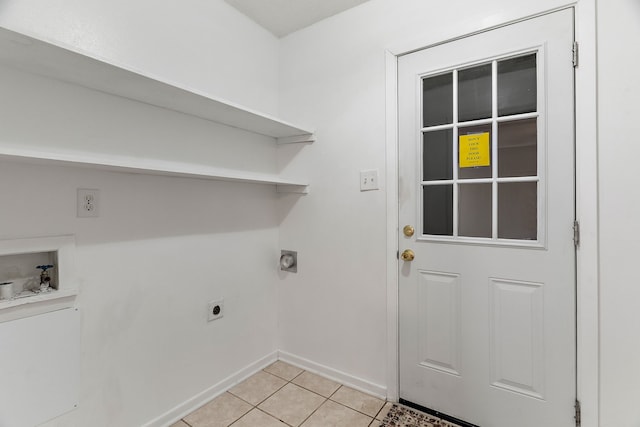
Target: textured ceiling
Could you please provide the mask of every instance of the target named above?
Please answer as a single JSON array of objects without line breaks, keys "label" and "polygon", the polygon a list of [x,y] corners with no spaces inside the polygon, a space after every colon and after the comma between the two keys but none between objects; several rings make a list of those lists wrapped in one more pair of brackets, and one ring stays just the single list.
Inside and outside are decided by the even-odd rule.
[{"label": "textured ceiling", "polygon": [[288,34],[313,24],[326,18],[366,2],[367,0],[224,0],[229,4],[237,9],[271,32],[278,37],[282,37]]}]

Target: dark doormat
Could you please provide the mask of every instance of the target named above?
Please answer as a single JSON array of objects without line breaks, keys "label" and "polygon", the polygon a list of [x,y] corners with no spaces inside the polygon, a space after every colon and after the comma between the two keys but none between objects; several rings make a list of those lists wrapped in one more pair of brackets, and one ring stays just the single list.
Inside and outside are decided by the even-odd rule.
[{"label": "dark doormat", "polygon": [[385,417],[379,426],[380,427],[459,427],[458,424],[454,424],[436,417],[432,415],[400,405],[394,404]]}]

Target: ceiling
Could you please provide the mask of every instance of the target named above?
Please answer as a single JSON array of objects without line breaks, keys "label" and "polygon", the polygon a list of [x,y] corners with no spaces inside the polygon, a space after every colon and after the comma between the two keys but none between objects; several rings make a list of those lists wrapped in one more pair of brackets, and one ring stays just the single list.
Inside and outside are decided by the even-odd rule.
[{"label": "ceiling", "polygon": [[271,32],[279,38],[329,17],[368,1],[369,0],[223,0],[237,9]]}]

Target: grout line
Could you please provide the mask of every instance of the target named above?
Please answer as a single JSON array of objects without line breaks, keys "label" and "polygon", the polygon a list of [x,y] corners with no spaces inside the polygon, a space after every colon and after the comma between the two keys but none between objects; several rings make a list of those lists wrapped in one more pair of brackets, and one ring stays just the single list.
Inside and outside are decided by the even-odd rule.
[{"label": "grout line", "polygon": [[331,399],[331,397],[332,397],[343,387],[345,386],[341,384],[328,398]]},{"label": "grout line", "polygon": [[375,416],[372,417],[372,416],[368,414],[351,407],[340,402],[338,402],[334,400],[328,399],[329,400],[332,402],[342,406],[355,412],[357,412],[370,418],[376,419],[375,418]]},{"label": "grout line", "polygon": [[292,382],[306,372],[308,371],[303,370],[293,378],[289,381]]},{"label": "grout line", "polygon": [[[262,369],[263,371],[282,379],[283,380],[290,382],[292,381],[300,375],[306,371],[303,369],[279,360],[277,360],[277,361],[269,365]],[[288,365],[297,369],[298,369],[302,370],[292,378],[291,379],[285,378],[275,373],[274,373],[267,371],[268,368],[279,362]]]},{"label": "grout line", "polygon": [[237,419],[230,424],[228,425],[231,426],[237,423],[249,413],[254,409],[256,408],[252,406],[252,408],[247,411],[247,412],[242,415]]},{"label": "grout line", "polygon": [[326,379],[326,378],[308,371],[304,371],[300,373],[300,374],[290,381],[293,384],[304,389],[305,390],[309,391],[321,396],[322,397],[328,399],[338,390],[342,387],[342,384],[332,380],[328,380],[338,384],[338,387],[334,391],[329,394],[329,396],[325,396],[311,389],[299,384],[292,382],[306,372],[312,374],[312,375],[316,375],[324,379]]},{"label": "grout line", "polygon": [[276,419],[285,425],[290,427],[294,427],[292,426],[283,420],[282,420],[267,412],[260,409],[261,408],[255,408],[257,409],[264,413],[266,415],[274,419]]},{"label": "grout line", "polygon": [[[247,401],[241,397],[231,392],[230,389],[227,392],[250,405],[254,407],[256,407],[261,404],[272,396],[283,388],[289,383],[287,381],[286,383],[277,389],[255,405],[252,403]],[[263,370],[260,371],[273,376],[276,378],[286,381],[286,380],[270,373]]]},{"label": "grout line", "polygon": [[[294,380],[291,380],[290,383],[295,386],[314,394],[323,398],[324,400],[320,405],[309,414],[300,424],[301,427],[313,414],[314,414],[329,400],[328,398],[317,393],[292,382]],[[303,371],[300,375],[304,372],[306,372],[307,371]]]},{"label": "grout line", "polygon": [[261,409],[256,407],[255,409],[274,419],[276,419],[286,425],[289,426],[289,424],[284,421],[280,419],[275,417],[274,415],[270,414],[267,412]]},{"label": "grout line", "polygon": [[247,401],[241,397],[234,394],[230,391],[225,392],[228,393],[232,395],[234,397],[252,406],[253,407],[254,407],[257,406],[252,403]]},{"label": "grout line", "polygon": [[[325,399],[329,399],[331,395],[333,395],[336,392],[330,393],[332,394],[329,396],[325,396],[313,390],[302,385],[297,384],[292,381],[294,380],[290,381],[291,384],[300,388],[304,390],[308,391],[317,395]],[[340,388],[339,386],[338,389]]]},{"label": "grout line", "polygon": [[328,400],[328,398],[324,398],[325,400],[314,410],[313,410],[311,414],[304,419],[300,425],[301,426],[310,418],[324,405],[325,405]]},{"label": "grout line", "polygon": [[367,416],[367,417],[375,419],[375,418],[380,412],[384,407],[387,402],[386,400],[382,401],[382,400],[374,396],[368,395],[370,397],[374,398],[383,402],[383,404],[381,408],[376,412],[376,415],[372,416],[357,409],[351,407],[345,404],[335,400],[331,399],[341,388],[345,387],[363,394],[367,395],[367,394],[343,385],[342,385],[328,398],[333,402],[339,404],[347,408]]},{"label": "grout line", "polygon": [[377,413],[375,417],[374,415],[374,419],[379,419],[376,417],[378,417],[387,405],[387,403],[392,403],[393,405],[393,402],[388,402],[386,400],[382,407]]},{"label": "grout line", "polygon": [[[263,403],[275,394],[284,388],[289,382],[285,382],[285,384],[284,384],[276,390],[261,401],[257,404],[255,405],[256,407],[261,404]],[[286,380],[279,377],[275,375],[268,373],[270,372],[262,371],[264,372],[275,377],[280,379],[286,381]]]}]

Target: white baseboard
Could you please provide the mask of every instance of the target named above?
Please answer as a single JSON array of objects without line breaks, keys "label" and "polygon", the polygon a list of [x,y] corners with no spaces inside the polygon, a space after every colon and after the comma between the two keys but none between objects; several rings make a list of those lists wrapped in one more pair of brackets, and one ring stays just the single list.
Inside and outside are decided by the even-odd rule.
[{"label": "white baseboard", "polygon": [[347,386],[363,392],[377,397],[386,401],[387,389],[385,386],[379,385],[332,368],[283,351],[278,351],[278,359],[290,364],[340,383]]},{"label": "white baseboard", "polygon": [[340,383],[347,386],[382,399],[386,399],[387,388],[382,386],[295,355],[282,351],[275,351],[254,362],[207,389],[156,418],[143,425],[143,427],[165,427],[169,426],[191,413],[241,382],[277,360],[281,360],[290,364]]},{"label": "white baseboard", "polygon": [[164,414],[154,419],[143,425],[143,427],[164,427],[169,426],[204,405],[242,381],[269,365],[278,360],[278,352],[275,351],[231,375],[223,380],[193,397],[175,407]]}]

